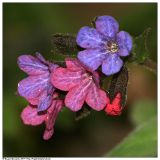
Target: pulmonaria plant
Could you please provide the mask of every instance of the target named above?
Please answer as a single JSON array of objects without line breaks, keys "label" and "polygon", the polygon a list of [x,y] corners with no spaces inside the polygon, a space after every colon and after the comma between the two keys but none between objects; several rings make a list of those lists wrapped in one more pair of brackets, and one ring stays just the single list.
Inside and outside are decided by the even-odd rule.
[{"label": "pulmonaria plant", "polygon": [[54,125],[57,115],[60,111],[63,105],[63,101],[61,100],[56,100],[54,99],[58,96],[57,95],[54,91],[56,90],[53,86],[50,81],[50,76],[53,71],[59,66],[57,65],[49,62],[44,59],[40,53],[36,53],[36,57],[34,57],[30,55],[23,55],[18,58],[18,64],[21,70],[22,70],[28,74],[30,76],[23,80],[18,83],[18,91],[19,95],[27,99],[27,100],[30,104],[22,111],[21,117],[24,123],[24,124],[31,125],[38,125],[44,122],[46,123],[46,127],[43,138],[46,140],[50,138],[53,134],[54,128],[53,130]]},{"label": "pulmonaria plant", "polygon": [[[68,52],[70,50],[78,52],[77,58],[65,58],[66,67],[62,67],[58,65],[45,60],[40,53],[36,53],[36,56],[24,55],[18,57],[18,65],[21,70],[28,74],[28,77],[18,83],[18,91],[19,95],[25,98],[29,103],[22,111],[21,116],[24,124],[35,126],[45,123],[46,127],[42,138],[46,140],[50,139],[54,132],[54,127],[56,119],[63,106],[68,108],[74,112],[81,112],[85,108],[85,103],[92,109],[98,111],[104,110],[109,115],[113,116],[120,115],[122,111],[122,106],[124,106],[125,97],[128,80],[128,71],[120,57],[124,57],[129,55],[132,49],[132,39],[128,32],[123,31],[119,31],[119,24],[112,16],[101,16],[96,18],[95,23],[95,28],[91,28],[86,26],[81,28],[76,38],[68,34],[63,37],[63,34],[58,35],[56,34],[53,41],[58,51],[62,50]],[[109,88],[109,93],[106,89],[102,89],[101,81],[102,77],[113,75],[111,82],[112,82]],[[103,74],[99,74],[100,71],[95,71],[102,65]],[[60,100],[62,94],[64,98]],[[77,47],[78,44],[81,48]],[[66,49],[68,45],[68,50]]]},{"label": "pulmonaria plant", "polygon": [[63,101],[58,99],[55,99],[57,95],[58,94],[54,93],[52,98],[53,98],[50,106],[46,111],[40,112],[38,110],[37,106],[35,106],[31,105],[31,104],[24,108],[24,109],[21,114],[21,117],[25,125],[30,125],[34,126],[42,124],[44,121],[46,126],[43,136],[43,139],[46,140],[50,139],[52,136],[54,132],[54,125],[59,112],[60,112],[63,106]]},{"label": "pulmonaria plant", "polygon": [[26,78],[18,83],[18,91],[19,95],[27,99],[27,101],[33,105],[37,105],[38,107],[38,111],[43,111],[45,110],[51,105],[52,101],[52,97],[55,89],[51,83],[50,80],[50,75],[58,65],[51,63],[45,60],[40,53],[36,53],[36,57],[34,57],[30,55],[23,55],[19,57],[18,58],[18,62],[19,68],[25,72],[30,76]]},{"label": "pulmonaria plant", "polygon": [[59,89],[65,91],[69,91],[66,96],[65,99],[65,103],[66,107],[67,107],[73,111],[79,111],[82,107],[85,101],[92,109],[99,111],[102,110],[109,101],[109,99],[106,94],[101,88],[100,90],[99,81],[99,76],[97,72],[93,71],[92,71],[87,67],[83,65],[76,59],[67,58],[66,60],[66,64],[67,68],[61,68],[63,67],[56,68],[51,77],[51,81],[54,86]]},{"label": "pulmonaria plant", "polygon": [[123,62],[120,56],[124,57],[129,55],[131,51],[132,47],[132,39],[128,32],[122,31],[119,32],[119,25],[118,23],[113,17],[109,16],[100,16],[96,18],[95,23],[95,27],[97,28],[91,28],[87,26],[81,28],[77,35],[76,41],[79,46],[83,48],[85,48],[85,50],[79,52],[78,55],[79,60],[93,70],[96,70],[101,64],[102,66],[102,71],[106,76],[112,75],[120,71],[121,67],[123,66]]}]

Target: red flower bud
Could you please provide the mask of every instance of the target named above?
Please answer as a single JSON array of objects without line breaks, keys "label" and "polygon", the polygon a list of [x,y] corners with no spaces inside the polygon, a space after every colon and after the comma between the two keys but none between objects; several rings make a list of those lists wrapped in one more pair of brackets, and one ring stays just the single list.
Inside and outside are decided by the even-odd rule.
[{"label": "red flower bud", "polygon": [[113,116],[120,115],[122,110],[122,108],[120,104],[121,100],[121,93],[120,95],[119,91],[113,100],[112,103],[107,104],[106,109],[105,107],[105,112],[109,115]]}]

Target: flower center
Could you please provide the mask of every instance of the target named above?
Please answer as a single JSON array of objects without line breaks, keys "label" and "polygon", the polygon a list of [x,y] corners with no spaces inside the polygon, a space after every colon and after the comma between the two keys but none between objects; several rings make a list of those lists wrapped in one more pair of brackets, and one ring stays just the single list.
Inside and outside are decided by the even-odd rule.
[{"label": "flower center", "polygon": [[86,73],[82,76],[84,76],[84,78],[88,78],[90,80],[94,79],[93,78],[91,74],[90,73]]},{"label": "flower center", "polygon": [[108,42],[107,45],[107,49],[112,53],[114,53],[118,51],[118,44],[114,42]]}]

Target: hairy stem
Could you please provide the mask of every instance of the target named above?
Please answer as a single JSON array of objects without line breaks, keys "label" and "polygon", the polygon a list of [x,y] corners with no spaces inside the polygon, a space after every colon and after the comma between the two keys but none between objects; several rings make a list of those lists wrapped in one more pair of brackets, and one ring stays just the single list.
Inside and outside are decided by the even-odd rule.
[{"label": "hairy stem", "polygon": [[157,64],[152,60],[148,58],[148,59],[145,60],[141,65],[142,65],[147,69],[156,74],[157,74]]}]

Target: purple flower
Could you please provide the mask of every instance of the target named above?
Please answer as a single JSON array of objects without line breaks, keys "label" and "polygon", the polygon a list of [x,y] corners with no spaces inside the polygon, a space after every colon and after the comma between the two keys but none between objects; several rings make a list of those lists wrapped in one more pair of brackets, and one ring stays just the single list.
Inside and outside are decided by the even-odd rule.
[{"label": "purple flower", "polygon": [[38,111],[43,111],[47,109],[51,105],[52,101],[52,97],[55,89],[51,83],[50,80],[50,75],[53,70],[58,66],[45,60],[40,53],[36,53],[36,57],[34,57],[30,55],[23,55],[19,57],[18,58],[18,64],[21,70],[22,70],[28,74],[29,76],[18,83],[18,94],[25,98],[33,105],[37,105],[38,107]]},{"label": "purple flower", "polygon": [[102,66],[102,72],[106,75],[108,76],[116,73],[119,72],[123,64],[123,62],[120,57],[120,56],[124,57],[129,55],[131,51],[132,47],[132,39],[130,35],[126,32],[124,31],[120,31],[119,33],[119,25],[118,23],[113,17],[109,16],[101,16],[97,18],[95,22],[96,29],[85,26],[86,27],[82,27],[78,33],[76,41],[78,45],[86,49],[84,50],[79,52],[78,55],[78,59],[87,66],[91,68],[92,70],[96,70],[101,64]]}]

